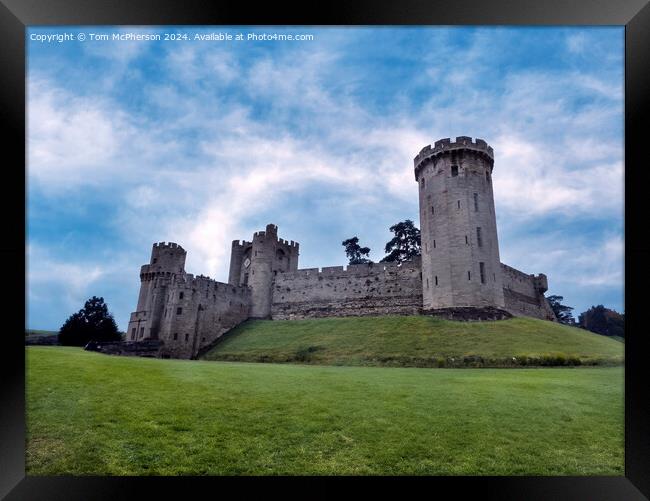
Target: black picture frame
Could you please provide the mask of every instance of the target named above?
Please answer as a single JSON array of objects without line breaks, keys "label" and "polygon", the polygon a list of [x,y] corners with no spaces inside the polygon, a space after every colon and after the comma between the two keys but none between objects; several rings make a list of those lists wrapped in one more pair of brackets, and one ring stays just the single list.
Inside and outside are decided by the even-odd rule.
[{"label": "black picture frame", "polygon": [[[0,0],[0,116],[4,124],[4,197],[0,197],[5,221],[0,249],[4,269],[3,344],[0,443],[0,496],[10,500],[37,499],[129,499],[158,494],[184,496],[205,489],[215,497],[234,488],[242,496],[252,495],[251,489],[264,493],[302,497],[333,496],[358,486],[366,496],[370,492],[407,495],[420,491],[432,496],[460,495],[475,498],[531,500],[545,499],[632,500],[650,498],[650,364],[644,362],[649,353],[648,328],[644,329],[646,284],[650,284],[650,244],[644,242],[649,220],[647,186],[650,186],[643,123],[650,115],[650,7],[647,0],[592,1],[540,0],[449,0],[433,2],[416,0],[386,1],[338,1],[301,8],[277,5],[274,1],[253,7],[242,2],[224,1],[176,0]],[[625,477],[511,477],[287,478],[283,479],[260,477],[254,480],[222,477],[25,477],[25,403],[24,344],[25,280],[25,28],[30,25],[98,25],[116,25],[242,25],[374,25],[378,24],[445,25],[625,25],[625,310],[626,317],[625,376]]]}]

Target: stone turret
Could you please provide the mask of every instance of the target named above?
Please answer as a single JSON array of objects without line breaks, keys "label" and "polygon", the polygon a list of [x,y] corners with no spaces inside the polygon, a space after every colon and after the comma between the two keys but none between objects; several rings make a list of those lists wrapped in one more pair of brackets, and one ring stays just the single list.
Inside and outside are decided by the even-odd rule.
[{"label": "stone turret", "polygon": [[414,160],[415,177],[418,182],[422,249],[423,311],[443,308],[493,306],[499,308],[504,308],[504,301],[492,184],[491,178],[494,162],[494,151],[484,140],[461,136],[453,142],[448,138],[440,140],[422,149]]},{"label": "stone turret", "polygon": [[271,313],[272,291],[272,286],[274,278],[277,274],[297,270],[299,251],[299,243],[278,238],[276,225],[269,223],[264,231],[255,232],[251,242],[245,241],[241,243],[237,240],[232,243],[229,283],[233,285],[246,285],[252,288],[250,316],[254,318],[269,318]]},{"label": "stone turret", "polygon": [[164,310],[168,285],[175,275],[183,275],[186,257],[186,251],[178,244],[171,242],[153,243],[150,263],[142,266],[140,273],[141,284],[136,311],[131,314],[127,334],[127,340],[158,339],[162,315]]}]

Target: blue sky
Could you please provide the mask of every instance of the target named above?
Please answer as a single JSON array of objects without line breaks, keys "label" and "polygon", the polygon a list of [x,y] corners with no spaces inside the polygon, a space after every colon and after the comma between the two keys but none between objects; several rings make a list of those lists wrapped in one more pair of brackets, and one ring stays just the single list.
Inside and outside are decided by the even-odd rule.
[{"label": "blue sky", "polygon": [[[137,302],[140,265],[148,262],[153,241],[176,241],[188,251],[186,271],[227,281],[231,240],[248,238],[271,222],[278,224],[280,237],[301,243],[300,268],[346,264],[341,241],[356,234],[376,262],[382,258],[390,224],[409,218],[418,223],[417,188],[413,175],[413,158],[421,148],[441,138],[465,135],[485,139],[495,150],[494,186],[501,261],[529,273],[547,273],[550,294],[559,294],[578,313],[597,303],[623,311],[623,95],[624,29],[620,27],[451,27],[305,28],[85,27],[27,29],[28,144],[27,149],[27,327],[55,330],[92,295],[103,296],[122,330]],[[194,33],[312,33],[313,41],[194,41]],[[188,33],[188,41],[90,41],[88,33]],[[86,41],[40,42],[32,34],[86,33]]]}]

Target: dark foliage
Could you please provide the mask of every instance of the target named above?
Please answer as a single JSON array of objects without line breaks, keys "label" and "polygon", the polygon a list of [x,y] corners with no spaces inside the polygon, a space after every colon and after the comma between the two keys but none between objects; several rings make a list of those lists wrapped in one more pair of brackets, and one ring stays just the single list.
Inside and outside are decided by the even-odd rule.
[{"label": "dark foliage", "polygon": [[343,241],[342,244],[345,248],[345,252],[349,259],[349,264],[357,264],[370,263],[373,261],[361,256],[368,256],[370,252],[370,248],[366,247],[360,247],[358,243],[359,239],[356,236]]},{"label": "dark foliage", "polygon": [[118,341],[122,339],[121,333],[119,332],[113,316],[108,312],[108,309],[102,297],[94,296],[86,301],[83,308],[69,317],[60,329],[58,337],[60,344],[72,346],[84,346],[91,341],[99,342]]},{"label": "dark foliage", "polygon": [[595,333],[608,336],[616,336],[624,338],[624,315],[610,309],[606,308],[602,305],[597,305],[580,314],[578,318],[578,322],[580,327]]},{"label": "dark foliage", "polygon": [[421,254],[421,239],[420,230],[414,226],[413,221],[407,219],[394,225],[388,229],[396,235],[385,245],[385,251],[387,254],[380,262],[403,262]]},{"label": "dark foliage", "polygon": [[575,325],[576,323],[571,311],[575,308],[560,304],[563,300],[563,296],[555,295],[551,295],[546,298],[560,323],[570,325]]}]

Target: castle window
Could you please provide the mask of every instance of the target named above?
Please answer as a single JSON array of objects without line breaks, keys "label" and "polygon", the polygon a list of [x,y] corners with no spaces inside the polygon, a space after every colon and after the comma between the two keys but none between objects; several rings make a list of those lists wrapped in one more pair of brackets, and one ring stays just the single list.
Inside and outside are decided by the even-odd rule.
[{"label": "castle window", "polygon": [[473,195],[474,199],[474,208],[475,212],[478,212],[478,193],[474,193]]},{"label": "castle window", "polygon": [[425,241],[425,252],[428,252],[428,245]]},{"label": "castle window", "polygon": [[486,171],[486,180],[489,184],[490,180],[490,176],[488,171]]},{"label": "castle window", "polygon": [[178,334],[176,333],[174,333],[173,338],[175,340],[179,339],[178,338]]},{"label": "castle window", "polygon": [[480,248],[482,245],[482,243],[481,228],[479,227],[476,228],[477,238],[477,244]]},{"label": "castle window", "polygon": [[177,312],[177,316],[178,315],[182,314],[182,307],[178,307],[177,310],[176,314]]},{"label": "castle window", "polygon": [[132,340],[135,340],[136,332],[136,328],[132,328],[131,337]]},{"label": "castle window", "polygon": [[186,333],[185,336],[185,342],[187,342],[189,338],[189,334]]},{"label": "castle window", "polygon": [[471,275],[470,271],[467,272],[468,278],[468,280],[471,280]]},{"label": "castle window", "polygon": [[480,279],[482,284],[486,283],[485,280],[485,271],[484,262],[479,262],[480,272]]},{"label": "castle window", "polygon": [[434,215],[434,206],[431,206],[431,214]]},{"label": "castle window", "polygon": [[436,276],[434,277],[435,281],[435,285],[438,286],[438,277]]},{"label": "castle window", "polygon": [[145,328],[143,327],[141,327],[140,330],[140,337],[141,339],[144,335]]},{"label": "castle window", "polygon": [[451,168],[451,176],[454,177],[458,176],[458,166],[456,165],[452,165]]},{"label": "castle window", "polygon": [[457,203],[457,208],[460,209],[461,205],[460,200],[458,200]]},{"label": "castle window", "polygon": [[434,238],[433,243],[433,248],[436,248],[436,241]]},{"label": "castle window", "polygon": [[426,282],[426,287],[428,290],[429,286],[429,281],[427,277]]},{"label": "castle window", "polygon": [[157,258],[153,258],[153,260],[152,264],[156,264],[157,262]]},{"label": "castle window", "polygon": [[202,342],[205,342],[206,340],[206,338],[204,337],[202,337]]},{"label": "castle window", "polygon": [[468,237],[469,236],[465,235],[465,241],[466,245],[469,245]]},{"label": "castle window", "polygon": [[424,189],[425,185],[425,181],[424,177],[422,177],[420,185],[421,185],[421,189]]}]

